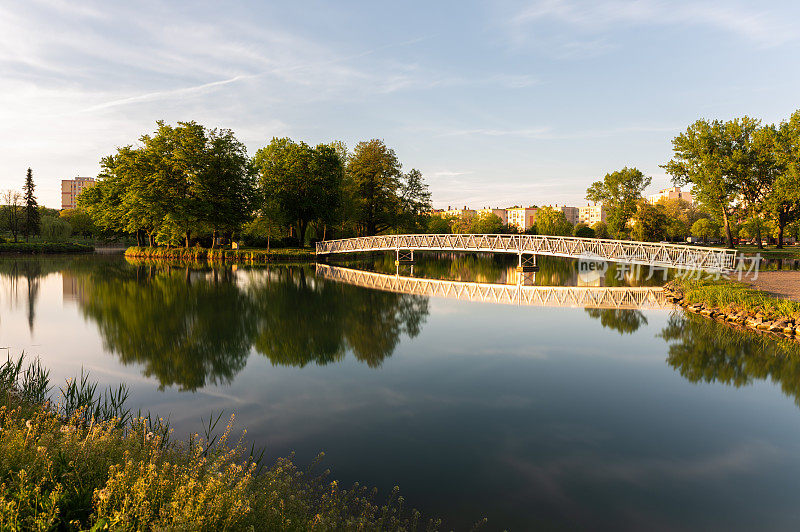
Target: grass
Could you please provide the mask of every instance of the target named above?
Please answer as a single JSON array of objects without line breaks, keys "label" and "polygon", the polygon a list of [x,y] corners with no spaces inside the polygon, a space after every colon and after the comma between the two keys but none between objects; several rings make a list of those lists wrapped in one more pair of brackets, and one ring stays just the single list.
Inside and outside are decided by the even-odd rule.
[{"label": "grass", "polygon": [[315,255],[313,250],[301,248],[253,249],[241,249],[237,250],[227,249],[209,249],[197,247],[189,248],[140,247],[129,247],[124,254],[129,257],[152,259],[171,259],[195,261],[223,261],[262,262],[308,260],[314,259]]},{"label": "grass", "polygon": [[22,358],[9,359],[0,366],[0,530],[435,530],[440,524],[435,521],[423,522],[418,512],[406,510],[396,487],[385,504],[375,503],[376,492],[357,486],[344,490],[326,475],[299,470],[288,457],[268,466],[252,446],[248,448],[241,437],[234,441],[232,434],[233,416],[222,432],[216,430],[221,417],[209,418],[202,436],[197,432],[185,441],[173,441],[168,421],[132,413],[124,407],[127,391],[124,386],[101,393],[85,374],[60,388],[57,401],[48,400],[49,374],[36,359],[25,366]]},{"label": "grass", "polygon": [[771,319],[800,317],[800,302],[776,297],[772,295],[753,288],[745,283],[723,279],[691,279],[679,278],[669,282],[672,287],[677,287],[683,292],[684,298],[690,304],[702,304],[725,311],[737,312],[742,311],[754,314],[760,312],[767,318]]},{"label": "grass", "polygon": [[787,245],[782,249],[778,249],[774,247],[766,247],[763,249],[758,249],[757,246],[741,245],[737,247],[737,251],[741,254],[751,255],[760,254],[763,258],[780,259],[778,258],[791,259],[800,259],[800,246],[796,245]]},{"label": "grass", "polygon": [[0,243],[0,253],[31,254],[75,253],[86,252],[91,252],[94,250],[93,246],[81,244],[64,242],[63,243],[53,242],[35,242],[27,243],[23,242],[15,243],[8,242],[6,243]]}]

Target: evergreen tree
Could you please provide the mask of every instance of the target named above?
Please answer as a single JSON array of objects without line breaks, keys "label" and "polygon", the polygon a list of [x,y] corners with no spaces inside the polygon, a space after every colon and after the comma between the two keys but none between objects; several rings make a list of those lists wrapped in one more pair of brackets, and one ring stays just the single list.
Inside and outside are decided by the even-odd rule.
[{"label": "evergreen tree", "polygon": [[39,233],[40,221],[37,199],[34,194],[35,185],[33,181],[32,169],[28,168],[24,187],[23,187],[25,206],[25,214],[23,227],[23,231],[27,242],[30,235],[35,235]]}]

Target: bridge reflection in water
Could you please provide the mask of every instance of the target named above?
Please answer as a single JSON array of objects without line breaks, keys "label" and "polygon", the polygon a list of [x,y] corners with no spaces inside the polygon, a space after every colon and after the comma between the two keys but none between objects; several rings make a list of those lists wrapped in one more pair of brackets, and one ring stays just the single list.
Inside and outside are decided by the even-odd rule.
[{"label": "bridge reflection in water", "polygon": [[323,278],[369,288],[400,293],[449,298],[462,300],[521,305],[613,309],[646,309],[673,308],[674,304],[668,303],[666,295],[661,287],[607,287],[531,286],[520,283],[513,285],[430,279],[378,273],[317,263],[316,268],[316,275]]}]

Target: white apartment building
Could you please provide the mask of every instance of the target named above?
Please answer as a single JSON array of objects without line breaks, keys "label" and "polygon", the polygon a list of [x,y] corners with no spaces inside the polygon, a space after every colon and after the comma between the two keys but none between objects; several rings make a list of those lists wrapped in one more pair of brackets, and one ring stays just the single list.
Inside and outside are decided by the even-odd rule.
[{"label": "white apartment building", "polygon": [[498,216],[502,220],[503,224],[508,224],[507,209],[491,208],[486,207],[478,210],[477,213],[480,216],[485,216],[491,214]]},{"label": "white apartment building", "polygon": [[601,205],[588,205],[579,208],[579,223],[584,223],[590,226],[598,222],[606,223],[606,209]]},{"label": "white apartment building", "polygon": [[516,207],[512,208],[506,209],[507,217],[507,224],[515,226],[521,231],[524,231],[534,225],[537,212],[538,212],[538,208],[532,207],[525,208],[521,207]]},{"label": "white apartment building", "polygon": [[95,184],[95,178],[87,177],[76,177],[73,179],[62,180],[61,192],[62,200],[62,209],[73,209],[77,207],[77,197],[84,189]]},{"label": "white apartment building", "polygon": [[664,189],[655,194],[649,195],[647,196],[647,200],[650,204],[654,204],[663,199],[681,199],[691,204],[694,202],[692,194],[689,192],[684,192],[678,187],[673,187]]}]

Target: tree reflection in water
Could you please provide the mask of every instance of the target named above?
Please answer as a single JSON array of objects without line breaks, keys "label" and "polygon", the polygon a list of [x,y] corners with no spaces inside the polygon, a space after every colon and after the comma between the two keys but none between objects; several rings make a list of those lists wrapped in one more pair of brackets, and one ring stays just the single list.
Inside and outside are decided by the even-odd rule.
[{"label": "tree reflection in water", "polygon": [[670,344],[667,362],[690,382],[719,382],[739,387],[747,385],[756,380],[769,380],[780,385],[785,394],[793,398],[800,407],[800,347],[797,343],[750,331],[742,330],[695,315],[675,313],[670,318],[660,336]]},{"label": "tree reflection in water", "polygon": [[252,347],[275,364],[301,367],[311,363],[321,365],[342,360],[349,348],[359,361],[376,368],[395,351],[402,334],[416,337],[428,314],[428,300],[423,297],[374,291],[315,279],[307,267],[286,267],[255,269],[237,273],[230,268],[194,269],[137,264],[118,271],[105,271],[81,282],[79,304],[84,315],[96,322],[107,350],[116,354],[124,364],[142,363],[146,375],[157,378],[162,387],[175,385],[185,390],[195,390],[209,384],[228,383],[243,369]]},{"label": "tree reflection in water", "polygon": [[586,308],[586,312],[592,319],[600,319],[601,326],[615,330],[621,335],[626,334],[631,334],[637,331],[641,326],[646,325],[648,321],[645,315],[641,311],[633,309],[608,309]]}]

